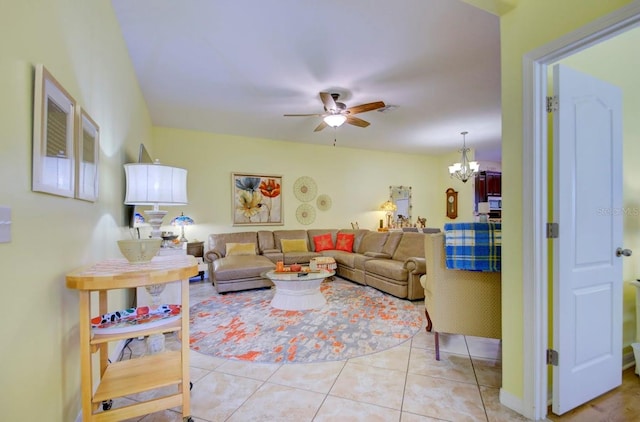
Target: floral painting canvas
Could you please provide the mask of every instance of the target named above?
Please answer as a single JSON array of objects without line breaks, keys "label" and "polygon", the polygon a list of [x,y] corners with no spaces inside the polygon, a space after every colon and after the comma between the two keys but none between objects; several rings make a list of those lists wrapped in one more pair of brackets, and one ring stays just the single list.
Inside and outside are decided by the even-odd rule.
[{"label": "floral painting canvas", "polygon": [[232,183],[233,225],[283,225],[282,184],[282,176],[264,175],[237,173],[232,173]]}]

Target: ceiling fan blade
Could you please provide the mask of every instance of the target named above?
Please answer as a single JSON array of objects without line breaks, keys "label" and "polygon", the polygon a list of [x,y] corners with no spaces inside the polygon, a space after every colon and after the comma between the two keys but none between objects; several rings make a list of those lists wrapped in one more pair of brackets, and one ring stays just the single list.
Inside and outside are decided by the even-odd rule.
[{"label": "ceiling fan blade", "polygon": [[300,117],[317,116],[322,116],[325,114],[320,114],[314,113],[316,114],[284,114],[285,117]]},{"label": "ceiling fan blade", "polygon": [[385,103],[381,101],[376,101],[378,102],[375,102],[364,104],[359,105],[347,108],[346,112],[350,114],[356,114],[360,113],[374,110],[379,109],[385,107]]},{"label": "ceiling fan blade", "polygon": [[322,130],[326,127],[328,126],[326,122],[322,121],[314,130],[314,132],[317,132]]},{"label": "ceiling fan blade", "polygon": [[347,123],[360,127],[366,127],[370,125],[370,123],[360,118],[347,115],[346,117],[347,117],[346,123]]},{"label": "ceiling fan blade", "polygon": [[337,106],[331,94],[326,92],[320,92],[320,97],[326,110],[329,111],[337,111]]}]

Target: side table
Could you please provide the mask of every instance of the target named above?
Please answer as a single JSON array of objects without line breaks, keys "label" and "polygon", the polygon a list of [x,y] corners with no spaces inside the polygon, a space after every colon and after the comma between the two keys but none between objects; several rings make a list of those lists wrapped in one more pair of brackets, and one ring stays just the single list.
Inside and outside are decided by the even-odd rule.
[{"label": "side table", "polygon": [[[79,295],[79,323],[82,414],[84,421],[116,421],[141,417],[150,413],[181,406],[183,421],[192,421],[190,414],[189,347],[189,293],[188,280],[197,270],[195,259],[185,256],[156,256],[150,263],[131,264],[123,259],[106,260],[88,267],[78,269],[66,275],[66,288],[77,290]],[[138,330],[121,333],[100,334],[91,332],[92,300],[97,300],[97,311],[101,315],[112,309],[108,309],[108,291],[171,282],[180,279],[181,295],[181,310],[180,319],[160,326],[148,326],[140,325]],[[154,335],[165,332],[177,332],[182,338],[180,350],[170,351],[112,363],[108,361],[108,343],[120,341],[133,337]],[[173,391],[138,402],[113,409],[111,407],[113,399],[167,387]],[[99,371],[93,369],[92,353],[99,352]],[[97,389],[94,382],[94,374],[98,377]],[[103,412],[97,411],[101,403]]]},{"label": "side table", "polygon": [[200,277],[201,281],[204,280],[204,274],[207,267],[206,262],[205,264],[203,259],[204,251],[204,241],[199,241],[195,242],[187,242],[187,254],[195,257],[198,263],[198,274]]}]

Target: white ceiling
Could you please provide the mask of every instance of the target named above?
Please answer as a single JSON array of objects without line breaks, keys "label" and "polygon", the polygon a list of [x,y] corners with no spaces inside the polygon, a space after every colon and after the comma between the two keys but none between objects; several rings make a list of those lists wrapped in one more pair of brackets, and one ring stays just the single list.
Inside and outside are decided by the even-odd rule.
[{"label": "white ceiling", "polygon": [[[231,0],[111,0],[114,8],[154,125],[226,134],[317,144],[341,146],[412,153],[438,154],[455,151],[461,147],[463,131],[468,131],[467,146],[476,149],[476,159],[499,161],[501,138],[499,18],[459,0]],[[347,107],[380,100],[399,108],[385,112],[372,111],[356,115],[372,124],[366,128],[345,125],[313,132],[321,117],[283,117],[284,114],[320,113],[324,112],[319,91],[338,92]]]}]

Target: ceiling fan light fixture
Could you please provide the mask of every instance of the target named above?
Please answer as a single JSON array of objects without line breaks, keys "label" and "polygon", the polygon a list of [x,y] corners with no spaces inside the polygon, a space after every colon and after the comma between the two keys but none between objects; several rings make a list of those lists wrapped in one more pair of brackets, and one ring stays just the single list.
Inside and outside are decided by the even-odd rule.
[{"label": "ceiling fan light fixture", "polygon": [[347,120],[345,116],[341,114],[332,114],[324,117],[324,121],[328,126],[336,128],[340,126]]}]

